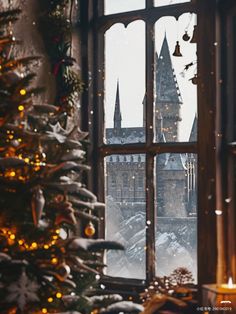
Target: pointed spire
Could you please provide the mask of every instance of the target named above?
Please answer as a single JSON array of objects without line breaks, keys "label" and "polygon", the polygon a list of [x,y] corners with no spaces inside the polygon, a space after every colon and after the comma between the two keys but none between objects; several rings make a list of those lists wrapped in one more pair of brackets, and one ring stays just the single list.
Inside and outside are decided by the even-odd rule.
[{"label": "pointed spire", "polygon": [[178,86],[173,68],[167,40],[166,33],[165,34],[164,39],[162,45],[159,56],[157,62],[156,80],[156,84],[157,102],[164,102],[181,104],[182,100],[180,95]]},{"label": "pointed spire", "polygon": [[142,106],[143,104],[143,126],[145,129],[146,125],[146,93],[143,99]]},{"label": "pointed spire", "polygon": [[114,120],[114,129],[118,129],[117,130],[121,129],[121,122],[122,120],[120,107],[120,103],[119,86],[119,80],[117,80],[117,84],[116,97],[115,103]]},{"label": "pointed spire", "polygon": [[184,162],[182,154],[178,153],[170,153],[168,157],[167,161],[165,165],[164,170],[184,171],[188,170],[187,169]]},{"label": "pointed spire", "polygon": [[193,142],[197,141],[197,122],[198,118],[197,120],[197,115],[195,115],[194,120],[192,126],[191,132],[190,133],[189,142]]}]

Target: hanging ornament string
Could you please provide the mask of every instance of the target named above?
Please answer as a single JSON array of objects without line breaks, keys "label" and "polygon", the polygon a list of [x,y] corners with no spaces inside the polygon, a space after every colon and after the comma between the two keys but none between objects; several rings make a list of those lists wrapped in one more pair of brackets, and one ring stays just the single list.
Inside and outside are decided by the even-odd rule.
[{"label": "hanging ornament string", "polygon": [[189,19],[188,23],[185,28],[185,32],[183,36],[182,35],[182,39],[185,41],[187,41],[191,38],[190,37],[188,33],[189,27],[192,20],[192,13],[189,13]]},{"label": "hanging ornament string", "polygon": [[193,13],[189,13],[189,20],[187,26],[185,27],[185,31],[188,31],[193,18]]}]

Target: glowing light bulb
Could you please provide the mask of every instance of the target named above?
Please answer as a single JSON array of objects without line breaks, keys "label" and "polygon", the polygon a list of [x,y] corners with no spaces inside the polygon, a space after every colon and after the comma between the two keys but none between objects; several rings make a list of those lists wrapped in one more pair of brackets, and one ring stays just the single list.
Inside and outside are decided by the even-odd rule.
[{"label": "glowing light bulb", "polygon": [[43,314],[48,313],[47,309],[45,308],[44,308],[42,309],[42,313],[45,313]]},{"label": "glowing light bulb", "polygon": [[37,248],[38,246],[36,242],[33,242],[31,245],[32,248]]},{"label": "glowing light bulb", "polygon": [[24,243],[24,241],[23,240],[19,240],[18,243],[19,245],[23,245]]},{"label": "glowing light bulb", "polygon": [[23,105],[19,105],[18,108],[19,111],[24,111],[24,106]]},{"label": "glowing light bulb", "polygon": [[53,301],[53,298],[51,297],[49,297],[47,301],[50,303],[54,302]]},{"label": "glowing light bulb", "polygon": [[25,94],[26,96],[26,90],[25,89],[21,89],[20,91],[20,95],[24,96]]},{"label": "glowing light bulb", "polygon": [[52,258],[51,261],[52,264],[57,264],[58,263],[58,259],[56,258]]},{"label": "glowing light bulb", "polygon": [[57,291],[56,296],[58,299],[62,298],[62,295],[59,291],[58,293]]},{"label": "glowing light bulb", "polygon": [[49,245],[45,244],[44,247],[44,249],[47,249],[45,250],[49,249]]},{"label": "glowing light bulb", "polygon": [[15,238],[15,235],[13,234],[12,234],[8,237],[12,240],[16,239]]}]

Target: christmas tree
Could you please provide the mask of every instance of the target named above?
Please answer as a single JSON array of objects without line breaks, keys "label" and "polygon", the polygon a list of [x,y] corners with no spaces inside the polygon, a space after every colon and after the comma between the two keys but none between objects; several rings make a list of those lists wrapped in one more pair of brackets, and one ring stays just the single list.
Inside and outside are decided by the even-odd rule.
[{"label": "christmas tree", "polygon": [[[74,100],[75,91],[67,81],[67,93],[69,88],[70,97],[60,94],[60,99],[53,105],[35,102],[35,96],[44,90],[40,87],[31,87],[35,75],[31,70],[38,58],[31,57],[17,58],[14,52],[14,46],[21,43],[14,38],[10,25],[17,20],[20,10],[16,9],[0,12],[0,162],[0,192],[0,304],[1,314],[72,313],[91,313],[95,306],[97,313],[109,313],[109,304],[115,300],[111,297],[106,310],[104,306],[104,297],[88,297],[88,288],[94,280],[98,280],[103,267],[102,256],[104,249],[124,249],[117,243],[93,238],[96,231],[94,225],[99,219],[92,213],[103,207],[94,194],[88,190],[83,182],[83,174],[90,169],[86,164],[85,146],[87,134],[81,131],[77,125],[78,109]],[[140,307],[127,303],[118,302],[117,306],[130,312],[139,312]],[[86,238],[81,237],[81,228],[84,224]],[[118,296],[115,301],[122,301]]]}]

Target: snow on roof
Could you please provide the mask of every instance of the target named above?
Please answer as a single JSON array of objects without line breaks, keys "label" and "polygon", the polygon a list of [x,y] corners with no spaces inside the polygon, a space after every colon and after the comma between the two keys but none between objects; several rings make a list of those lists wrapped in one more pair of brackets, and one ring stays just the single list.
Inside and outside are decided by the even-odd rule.
[{"label": "snow on roof", "polygon": [[168,157],[163,169],[164,170],[176,170],[174,171],[181,170],[187,170],[187,169],[185,165],[186,157],[179,153],[171,153]]}]

